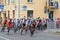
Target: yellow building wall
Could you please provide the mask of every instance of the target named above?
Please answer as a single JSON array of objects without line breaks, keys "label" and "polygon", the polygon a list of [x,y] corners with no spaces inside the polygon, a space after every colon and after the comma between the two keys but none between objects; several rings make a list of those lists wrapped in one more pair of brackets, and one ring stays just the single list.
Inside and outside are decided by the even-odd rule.
[{"label": "yellow building wall", "polygon": [[[13,18],[13,10],[15,10],[15,5],[17,4],[13,3],[8,4],[8,0],[6,0],[6,2],[5,4],[5,0],[3,0],[4,7],[2,15],[1,15],[4,20],[4,14],[3,16],[5,10],[6,12],[6,16],[8,19],[8,11],[10,11],[10,18]],[[16,14],[15,14],[15,16],[18,16]],[[17,13],[16,10],[15,12]],[[16,18],[18,17],[16,17],[14,17]]]},{"label": "yellow building wall", "polygon": [[23,5],[27,6],[27,9],[25,13],[24,12],[23,14],[24,10],[21,11],[23,15],[28,14],[26,13],[29,8],[33,9],[33,18],[41,17],[42,18],[46,18],[46,14],[44,12],[44,8],[46,0],[33,0],[33,3],[28,3],[27,0],[23,1],[25,0],[21,0],[21,2],[22,6],[20,7],[25,6]]},{"label": "yellow building wall", "polygon": [[55,10],[54,9],[54,14],[55,16],[53,17],[58,18],[60,18],[60,0],[57,0],[59,5],[59,8]]},{"label": "yellow building wall", "polygon": [[[33,2],[31,3],[27,2],[27,0],[20,0],[20,17],[24,18],[22,17],[26,16],[27,19],[27,11],[28,10],[31,9],[33,10],[33,18],[41,17],[42,18],[46,18],[47,17],[45,12],[44,14],[44,9],[46,2],[46,0],[33,0]],[[6,14],[7,18],[8,16],[8,10],[10,10],[10,18],[13,18],[13,12],[11,11],[15,10],[15,6],[17,6],[18,5],[17,0],[16,1],[15,3],[10,3],[10,5],[8,5],[8,3],[4,6],[4,10],[2,11],[6,11],[7,16]],[[54,10],[54,18],[58,18],[59,17],[60,19],[60,0],[57,0],[59,4],[59,8],[56,10]],[[15,18],[18,18],[18,11],[16,9],[15,14]],[[23,6],[27,6],[27,9],[26,11],[25,9],[24,11],[23,8]],[[3,18],[3,13],[2,16]],[[9,0],[7,0],[7,1],[8,1]],[[4,3],[5,5],[5,2]]]}]

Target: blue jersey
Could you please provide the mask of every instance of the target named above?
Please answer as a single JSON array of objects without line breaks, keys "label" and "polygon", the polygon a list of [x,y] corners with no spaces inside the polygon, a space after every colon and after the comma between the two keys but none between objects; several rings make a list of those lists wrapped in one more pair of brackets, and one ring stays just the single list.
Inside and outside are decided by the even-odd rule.
[{"label": "blue jersey", "polygon": [[21,25],[20,24],[20,21],[18,19],[15,24],[17,26]]},{"label": "blue jersey", "polygon": [[30,24],[30,20],[26,20],[26,25],[29,25]]}]

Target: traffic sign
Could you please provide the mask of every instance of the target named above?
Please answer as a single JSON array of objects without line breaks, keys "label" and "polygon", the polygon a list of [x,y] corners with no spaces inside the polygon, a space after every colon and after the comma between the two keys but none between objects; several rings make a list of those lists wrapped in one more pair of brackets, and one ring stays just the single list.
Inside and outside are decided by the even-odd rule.
[{"label": "traffic sign", "polygon": [[54,5],[55,9],[58,9],[58,2],[56,1],[55,0]]}]

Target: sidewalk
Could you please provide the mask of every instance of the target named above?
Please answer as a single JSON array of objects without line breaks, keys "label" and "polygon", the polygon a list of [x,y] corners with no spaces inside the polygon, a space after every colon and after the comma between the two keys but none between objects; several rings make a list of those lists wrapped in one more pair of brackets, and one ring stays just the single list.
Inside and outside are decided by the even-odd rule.
[{"label": "sidewalk", "polygon": [[60,29],[47,29],[42,32],[47,32],[54,33],[59,32],[60,34]]}]

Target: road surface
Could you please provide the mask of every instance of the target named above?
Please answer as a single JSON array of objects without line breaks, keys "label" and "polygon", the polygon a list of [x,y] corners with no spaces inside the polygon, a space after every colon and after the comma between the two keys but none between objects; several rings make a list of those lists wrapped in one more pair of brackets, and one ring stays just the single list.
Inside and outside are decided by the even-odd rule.
[{"label": "road surface", "polygon": [[[60,40],[60,35],[58,35],[47,33],[43,32],[38,30],[39,31],[35,31],[35,35],[34,33],[33,37],[30,37],[30,34],[28,30],[27,34],[23,35],[20,35],[20,31],[18,31],[14,34],[13,30],[11,30],[9,35],[7,35],[7,32],[0,32],[0,40]],[[1,31],[1,27],[0,29]]]}]

